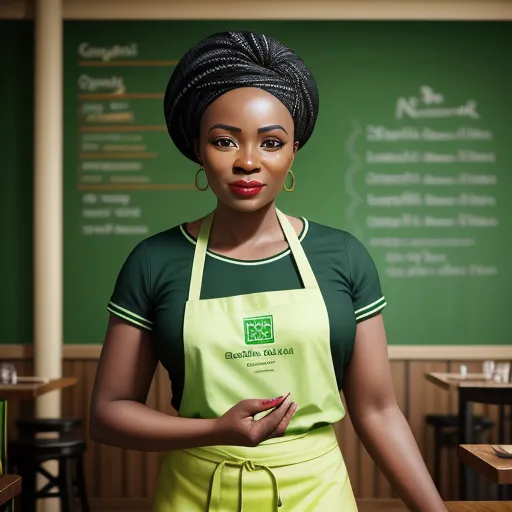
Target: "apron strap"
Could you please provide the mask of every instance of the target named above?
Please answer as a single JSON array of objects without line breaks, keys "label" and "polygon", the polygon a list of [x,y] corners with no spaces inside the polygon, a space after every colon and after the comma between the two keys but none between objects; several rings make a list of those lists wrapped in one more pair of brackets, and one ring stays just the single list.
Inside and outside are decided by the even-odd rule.
[{"label": "apron strap", "polygon": [[209,237],[210,232],[214,216],[214,211],[205,217],[201,225],[198,235],[194,254],[188,300],[190,301],[199,300],[200,296],[203,274],[205,260],[206,256]]},{"label": "apron strap", "polygon": [[238,461],[224,460],[218,464],[212,477],[209,505],[208,506],[208,512],[220,512],[223,510],[221,505],[222,472],[226,464],[240,468],[241,473],[240,480],[239,512],[243,512],[243,476],[245,471],[249,472],[263,470],[267,472],[272,479],[274,495],[274,510],[277,511],[282,505],[277,480],[274,474],[269,467],[249,461]]},{"label": "apron strap", "polygon": [[312,270],[303,248],[297,236],[293,227],[285,215],[281,211],[276,208],[276,212],[286,238],[291,250],[293,256],[296,262],[304,287],[311,289],[318,289],[319,287],[315,276]]},{"label": "apron strap", "polygon": [[[209,237],[214,216],[214,211],[205,217],[201,225],[197,239],[193,262],[192,269],[188,301],[199,300],[200,296],[204,267],[208,244]],[[318,284],[305,253],[292,225],[284,214],[276,208],[276,213],[296,264],[305,289],[319,289]]]}]

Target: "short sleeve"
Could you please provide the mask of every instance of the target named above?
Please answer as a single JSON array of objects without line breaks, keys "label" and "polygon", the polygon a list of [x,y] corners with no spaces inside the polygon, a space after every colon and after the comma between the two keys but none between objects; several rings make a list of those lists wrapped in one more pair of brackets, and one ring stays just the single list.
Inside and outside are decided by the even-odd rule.
[{"label": "short sleeve", "polygon": [[107,310],[111,313],[127,321],[136,326],[149,330],[152,328],[152,307],[150,279],[150,266],[147,248],[144,242],[140,242],[131,252],[125,261],[118,275],[111,298],[107,306]]},{"label": "short sleeve", "polygon": [[350,268],[352,291],[352,296],[354,307],[354,311],[357,322],[370,318],[380,312],[387,304],[383,293],[377,268],[370,254],[363,244],[354,236],[348,235],[346,241],[346,248],[348,260]]}]

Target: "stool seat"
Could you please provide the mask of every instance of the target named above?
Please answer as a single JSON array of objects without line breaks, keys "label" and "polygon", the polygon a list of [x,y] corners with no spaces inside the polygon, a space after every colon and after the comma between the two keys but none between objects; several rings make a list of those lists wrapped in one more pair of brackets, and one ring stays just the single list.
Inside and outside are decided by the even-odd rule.
[{"label": "stool seat", "polygon": [[18,453],[28,453],[32,456],[37,457],[40,455],[46,455],[51,452],[60,452],[60,455],[68,457],[80,454],[86,451],[86,444],[84,440],[75,437],[65,436],[67,437],[45,438],[21,438],[14,440],[9,443],[9,447],[15,458]]},{"label": "stool seat", "polygon": [[[87,447],[85,440],[72,432],[73,428],[81,424],[81,420],[70,418],[46,418],[34,420],[25,420],[17,422],[21,436],[9,442],[10,460],[16,471],[23,479],[23,492],[21,498],[21,510],[29,512],[35,511],[37,500],[56,497],[60,498],[62,512],[75,512],[75,499],[79,498],[81,511],[88,512],[89,508],[85,486],[84,457]],[[58,461],[58,472],[55,476],[46,469],[45,462],[53,460]],[[36,485],[38,474],[44,476],[47,481],[39,490]],[[46,437],[35,437],[39,432],[56,432],[58,436]]]},{"label": "stool seat", "polygon": [[82,425],[82,420],[77,418],[38,418],[34,419],[20,419],[15,422],[18,431],[21,436],[33,435],[40,432],[49,432],[68,433]]},{"label": "stool seat", "polygon": [[[459,424],[459,419],[458,415],[440,414],[430,414],[426,416],[426,423],[435,427],[444,428],[458,428]],[[494,422],[488,418],[483,416],[473,416],[473,428],[477,430],[490,428],[494,426]]]}]

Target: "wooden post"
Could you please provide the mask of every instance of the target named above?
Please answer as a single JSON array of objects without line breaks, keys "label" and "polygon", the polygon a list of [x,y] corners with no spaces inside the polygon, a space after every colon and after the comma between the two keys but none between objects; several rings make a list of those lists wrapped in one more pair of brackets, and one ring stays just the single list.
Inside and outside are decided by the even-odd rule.
[{"label": "wooden post", "polygon": [[[34,145],[34,369],[37,376],[57,378],[62,376],[62,277],[63,273],[62,260],[62,121],[63,104],[62,69],[63,50],[62,35],[62,0],[35,0],[35,36]],[[61,417],[61,391],[55,391],[36,399],[36,417]],[[60,509],[58,501],[53,499],[37,509],[56,511]],[[48,464],[48,470],[55,474],[57,464]]]}]

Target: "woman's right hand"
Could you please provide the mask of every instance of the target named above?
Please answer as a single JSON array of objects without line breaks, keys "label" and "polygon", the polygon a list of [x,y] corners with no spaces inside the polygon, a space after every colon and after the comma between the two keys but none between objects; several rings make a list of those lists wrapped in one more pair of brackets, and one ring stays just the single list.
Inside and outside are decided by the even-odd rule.
[{"label": "woman's right hand", "polygon": [[[271,399],[249,399],[241,401],[230,409],[224,415],[217,419],[217,427],[220,439],[220,444],[226,445],[254,447],[267,439],[283,436],[297,408],[297,404],[293,402],[289,393],[286,395]],[[276,408],[261,419],[255,419],[255,415]]]}]

